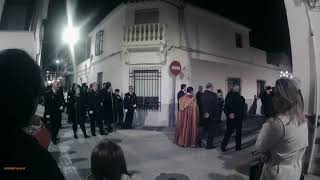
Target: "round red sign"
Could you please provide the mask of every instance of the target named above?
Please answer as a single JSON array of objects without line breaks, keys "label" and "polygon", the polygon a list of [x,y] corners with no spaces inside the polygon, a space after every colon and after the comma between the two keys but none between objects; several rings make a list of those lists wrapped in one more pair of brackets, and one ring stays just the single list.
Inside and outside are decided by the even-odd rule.
[{"label": "round red sign", "polygon": [[181,66],[180,62],[175,60],[176,61],[172,61],[170,65],[170,72],[175,76],[179,75],[181,72]]}]

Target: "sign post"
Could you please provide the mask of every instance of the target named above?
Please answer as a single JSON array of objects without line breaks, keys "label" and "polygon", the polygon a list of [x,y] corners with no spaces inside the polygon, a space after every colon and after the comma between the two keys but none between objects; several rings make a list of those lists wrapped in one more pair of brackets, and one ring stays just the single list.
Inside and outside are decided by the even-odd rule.
[{"label": "sign post", "polygon": [[173,61],[172,61],[169,68],[171,73],[174,77],[173,78],[173,99],[172,116],[172,124],[168,124],[174,127],[175,125],[175,109],[176,105],[175,101],[176,91],[176,78],[181,72],[181,68],[182,70],[180,62],[176,60],[175,60]]}]

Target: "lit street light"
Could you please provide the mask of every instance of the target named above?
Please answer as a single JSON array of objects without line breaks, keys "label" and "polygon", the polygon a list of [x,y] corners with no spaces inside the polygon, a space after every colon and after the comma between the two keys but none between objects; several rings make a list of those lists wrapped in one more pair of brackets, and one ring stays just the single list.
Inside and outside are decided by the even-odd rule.
[{"label": "lit street light", "polygon": [[63,32],[62,39],[64,43],[66,43],[72,47],[76,44],[79,39],[79,29],[75,27],[74,27],[71,25],[70,25],[66,27]]}]

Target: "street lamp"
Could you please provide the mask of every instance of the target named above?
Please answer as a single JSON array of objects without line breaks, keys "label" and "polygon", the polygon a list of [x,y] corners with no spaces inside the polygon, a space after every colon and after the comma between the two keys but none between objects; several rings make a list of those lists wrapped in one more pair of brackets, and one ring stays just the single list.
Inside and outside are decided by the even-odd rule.
[{"label": "street lamp", "polygon": [[68,44],[72,47],[76,44],[79,39],[79,29],[71,25],[68,25],[63,31],[63,33],[62,38],[63,42]]}]

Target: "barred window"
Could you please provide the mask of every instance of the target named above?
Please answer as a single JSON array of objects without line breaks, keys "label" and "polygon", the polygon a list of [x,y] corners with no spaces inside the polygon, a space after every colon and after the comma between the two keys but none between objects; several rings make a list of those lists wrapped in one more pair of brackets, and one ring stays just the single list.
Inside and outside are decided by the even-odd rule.
[{"label": "barred window", "polygon": [[133,85],[137,98],[137,108],[141,110],[157,111],[161,111],[161,71],[160,67],[154,66],[152,67],[140,67],[130,68],[129,73],[130,82],[129,82],[132,87]]},{"label": "barred window", "polygon": [[103,52],[104,32],[105,31],[101,30],[96,33],[95,49],[95,55],[97,56],[102,54]]},{"label": "barred window", "polygon": [[235,35],[236,47],[239,48],[243,48],[243,44],[242,35],[240,33],[236,33]]}]

